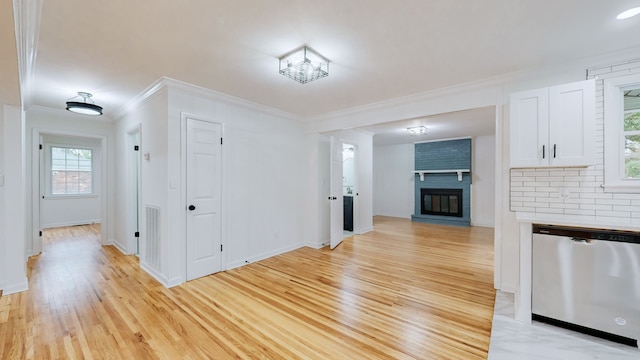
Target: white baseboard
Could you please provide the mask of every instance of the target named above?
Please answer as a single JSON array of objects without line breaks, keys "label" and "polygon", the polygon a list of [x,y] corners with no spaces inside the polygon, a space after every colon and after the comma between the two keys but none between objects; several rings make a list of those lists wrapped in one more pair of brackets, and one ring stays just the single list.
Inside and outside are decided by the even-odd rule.
[{"label": "white baseboard", "polygon": [[168,280],[165,286],[168,288],[169,288],[181,285],[182,284],[185,282],[183,278],[179,277],[175,277]]},{"label": "white baseboard", "polygon": [[29,289],[28,284],[28,279],[25,277],[21,282],[12,284],[7,284],[3,285],[2,289],[3,291],[3,296],[21,292],[26,291]]},{"label": "white baseboard", "polygon": [[374,230],[374,227],[372,226],[369,227],[361,228],[355,233],[360,234],[364,234]]},{"label": "white baseboard", "polygon": [[[320,249],[327,245],[324,244],[326,243],[307,243],[303,246],[306,246],[315,249]],[[326,244],[330,243],[327,240]]]},{"label": "white baseboard", "polygon": [[145,261],[141,259],[140,260],[140,266],[141,268],[164,286],[168,288],[169,282],[166,277],[152,266],[150,265]]},{"label": "white baseboard", "polygon": [[132,253],[127,253],[126,248],[122,247],[123,246],[119,243],[112,240],[109,244],[102,244],[105,245],[111,245],[115,247],[117,249],[124,255],[132,255]]},{"label": "white baseboard", "polygon": [[42,229],[70,226],[87,225],[101,223],[101,219],[89,219],[87,220],[77,220],[65,222],[42,224]]},{"label": "white baseboard", "polygon": [[226,264],[226,270],[228,270],[246,265],[255,262],[271,257],[295,250],[302,247],[307,246],[303,243],[299,243],[293,245],[277,249],[244,259],[231,262]]}]

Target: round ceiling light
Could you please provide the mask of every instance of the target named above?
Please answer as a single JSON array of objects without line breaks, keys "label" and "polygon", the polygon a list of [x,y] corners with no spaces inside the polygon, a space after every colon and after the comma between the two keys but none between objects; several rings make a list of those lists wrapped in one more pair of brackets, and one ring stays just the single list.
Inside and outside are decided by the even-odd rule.
[{"label": "round ceiling light", "polygon": [[95,104],[91,98],[93,94],[85,92],[78,92],[78,96],[83,98],[84,102],[72,101],[66,101],[66,110],[77,113],[81,114],[90,115],[102,115],[103,108]]}]

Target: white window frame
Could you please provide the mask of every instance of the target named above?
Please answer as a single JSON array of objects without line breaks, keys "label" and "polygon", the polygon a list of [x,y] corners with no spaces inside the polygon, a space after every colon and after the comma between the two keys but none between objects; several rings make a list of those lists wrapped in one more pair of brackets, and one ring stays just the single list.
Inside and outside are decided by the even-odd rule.
[{"label": "white window frame", "polygon": [[[47,198],[79,198],[96,197],[97,195],[95,185],[95,157],[96,152],[94,146],[65,144],[55,144],[51,143],[46,145],[45,164],[45,190]],[[87,150],[91,150],[92,154],[91,165],[91,193],[58,194],[54,194],[52,187],[52,166],[53,156],[52,148],[80,149]]]},{"label": "white window frame", "polygon": [[640,74],[607,79],[604,80],[604,191],[614,193],[640,193],[640,179],[624,179],[624,131],[623,120],[624,114],[623,91],[627,90],[640,88]]}]

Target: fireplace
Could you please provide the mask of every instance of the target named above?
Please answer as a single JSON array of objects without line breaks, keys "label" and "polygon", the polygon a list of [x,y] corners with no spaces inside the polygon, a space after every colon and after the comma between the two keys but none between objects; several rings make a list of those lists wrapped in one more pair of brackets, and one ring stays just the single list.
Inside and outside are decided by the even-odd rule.
[{"label": "fireplace", "polygon": [[428,215],[435,215],[459,217],[463,217],[462,209],[463,205],[462,200],[463,189],[446,189],[420,188],[421,198],[421,214]]}]

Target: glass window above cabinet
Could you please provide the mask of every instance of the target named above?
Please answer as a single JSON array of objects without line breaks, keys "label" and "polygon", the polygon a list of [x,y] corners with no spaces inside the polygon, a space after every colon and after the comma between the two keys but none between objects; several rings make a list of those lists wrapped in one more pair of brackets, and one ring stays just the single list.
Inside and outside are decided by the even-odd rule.
[{"label": "glass window above cabinet", "polygon": [[633,75],[604,80],[604,116],[605,178],[604,187],[606,192],[625,192],[640,193],[640,75]]}]

